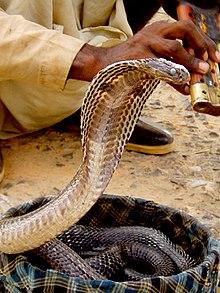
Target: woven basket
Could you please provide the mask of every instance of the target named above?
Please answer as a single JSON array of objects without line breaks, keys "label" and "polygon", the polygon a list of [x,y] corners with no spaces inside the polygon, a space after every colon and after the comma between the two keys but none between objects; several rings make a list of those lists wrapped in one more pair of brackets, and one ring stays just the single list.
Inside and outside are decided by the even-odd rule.
[{"label": "woven basket", "polygon": [[[87,214],[80,220],[79,224],[101,227],[107,227],[123,225],[138,225],[150,227],[161,230],[166,235],[179,247],[183,249],[197,261],[198,265],[188,270],[175,275],[165,277],[161,276],[143,279],[140,281],[116,282],[109,280],[85,280],[81,278],[72,278],[60,272],[49,269],[43,270],[30,263],[25,255],[8,255],[0,252],[0,278],[2,285],[1,293],[5,291],[10,293],[19,292],[121,292],[125,293],[144,292],[211,292],[215,293],[218,280],[218,273],[220,254],[220,246],[209,229],[197,220],[189,215],[177,209],[154,203],[154,202],[136,198],[104,195],[97,202]],[[32,210],[36,205],[36,201],[31,201],[10,210],[7,214],[23,214]]]}]

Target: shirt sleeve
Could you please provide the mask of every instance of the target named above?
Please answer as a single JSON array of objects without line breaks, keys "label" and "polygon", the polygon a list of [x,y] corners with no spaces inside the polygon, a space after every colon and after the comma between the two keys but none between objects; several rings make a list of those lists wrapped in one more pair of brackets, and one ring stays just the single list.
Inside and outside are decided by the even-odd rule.
[{"label": "shirt sleeve", "polygon": [[38,24],[29,21],[18,15],[9,15],[0,8],[0,81],[7,80],[27,80],[39,83],[48,87],[62,89],[65,87],[66,81],[72,62],[79,51],[86,42],[83,41],[55,30],[48,29]]}]

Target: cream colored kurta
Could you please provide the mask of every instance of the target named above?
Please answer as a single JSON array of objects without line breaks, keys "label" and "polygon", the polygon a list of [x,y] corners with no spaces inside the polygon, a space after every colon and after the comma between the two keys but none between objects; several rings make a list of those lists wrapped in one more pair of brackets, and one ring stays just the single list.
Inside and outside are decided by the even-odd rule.
[{"label": "cream colored kurta", "polygon": [[125,40],[133,34],[128,24],[122,0],[31,0],[0,0],[0,119],[0,139],[4,139],[43,128],[55,123],[75,112],[80,106],[88,83],[75,80],[66,80],[71,65],[77,53],[86,42],[95,46],[110,46],[115,45]]}]

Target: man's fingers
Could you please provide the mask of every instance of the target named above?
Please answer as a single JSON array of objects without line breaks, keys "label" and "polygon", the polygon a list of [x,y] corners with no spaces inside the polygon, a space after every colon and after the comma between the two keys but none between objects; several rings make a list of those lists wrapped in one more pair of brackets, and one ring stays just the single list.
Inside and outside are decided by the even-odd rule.
[{"label": "man's fingers", "polygon": [[174,62],[179,63],[183,65],[190,71],[199,72],[197,73],[205,74],[209,69],[209,64],[206,62],[189,53],[182,45],[179,41],[173,40],[162,39],[161,38],[160,43],[156,44],[158,45],[157,51],[158,50],[163,53],[164,56],[171,57],[171,58]]},{"label": "man's fingers", "polygon": [[217,47],[214,41],[212,40],[191,21],[189,20],[183,20],[175,23],[175,22],[168,25],[165,27],[164,25],[163,33],[164,37],[168,39],[180,39],[186,42],[187,42],[187,46],[192,48],[194,51],[197,58],[204,60],[204,56],[208,56],[211,60],[215,62],[219,62],[220,61],[218,57],[217,55],[216,57]]},{"label": "man's fingers", "polygon": [[[165,32],[165,37],[169,39],[175,39],[179,38],[179,39],[187,41],[188,45],[198,52],[198,53],[201,57],[207,49],[208,46],[206,37],[204,39],[204,35],[201,30],[199,30],[193,22],[189,20],[182,20],[177,22],[171,23],[171,26],[167,26],[167,30]],[[211,39],[210,42],[212,42]]]},{"label": "man's fingers", "polygon": [[214,62],[220,62],[220,53],[217,48],[217,46],[214,41],[210,40],[208,36],[203,32],[202,33],[204,37],[207,41],[207,52],[210,59]]}]

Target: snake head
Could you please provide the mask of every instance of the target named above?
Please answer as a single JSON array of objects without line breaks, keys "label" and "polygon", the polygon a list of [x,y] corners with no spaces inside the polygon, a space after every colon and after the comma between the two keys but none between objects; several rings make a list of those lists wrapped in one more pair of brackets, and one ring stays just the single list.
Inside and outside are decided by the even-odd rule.
[{"label": "snake head", "polygon": [[163,58],[149,58],[147,59],[141,59],[140,61],[144,63],[146,67],[146,69],[149,75],[153,74],[152,75],[152,77],[157,78],[163,81],[167,82],[171,84],[184,84],[190,81],[190,75],[188,71],[183,65],[177,64],[171,61],[169,61]]}]

